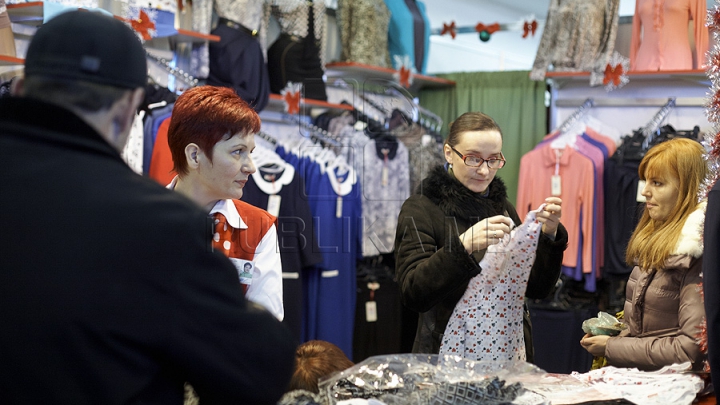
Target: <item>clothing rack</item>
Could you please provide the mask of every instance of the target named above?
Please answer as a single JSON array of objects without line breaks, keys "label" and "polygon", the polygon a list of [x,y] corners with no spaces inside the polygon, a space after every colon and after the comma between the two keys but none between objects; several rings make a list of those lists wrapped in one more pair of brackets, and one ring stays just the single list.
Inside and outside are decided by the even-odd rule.
[{"label": "clothing rack", "polygon": [[415,105],[420,113],[419,122],[420,125],[429,129],[434,132],[438,132],[442,129],[443,122],[442,118],[437,115],[429,110],[419,105]]},{"label": "clothing rack", "polygon": [[562,133],[566,132],[572,126],[583,116],[585,115],[590,108],[594,106],[595,102],[592,98],[588,98],[578,107],[576,111],[571,114],[558,128],[558,132]]},{"label": "clothing rack", "polygon": [[389,87],[385,91],[397,97],[403,97],[409,100],[413,109],[413,121],[434,133],[438,133],[442,127],[443,121],[441,117],[429,110],[421,106],[410,97],[393,87]]},{"label": "clothing rack", "polygon": [[[341,143],[331,137],[327,131],[303,120],[299,116],[283,113],[279,122],[297,124],[303,129],[309,133],[309,138],[314,141],[318,141],[328,145],[338,147],[342,146]],[[263,121],[273,121],[264,118]]]},{"label": "clothing rack", "polygon": [[645,136],[642,146],[644,150],[649,146],[654,137],[654,134],[661,124],[676,105],[676,98],[672,97],[673,98],[668,99],[666,103],[655,115],[648,123],[648,124],[643,127],[642,132]]},{"label": "clothing rack", "polygon": [[[668,99],[664,98],[611,98],[594,99],[594,107],[655,107],[653,106],[661,107],[665,105]],[[706,103],[706,99],[702,97],[675,97],[675,107],[704,107]],[[555,107],[576,107],[581,105],[587,99],[559,99],[555,101]]]},{"label": "clothing rack", "polygon": [[150,53],[146,49],[146,57],[151,61],[164,68],[167,72],[191,87],[198,86],[199,80],[188,74],[181,69],[174,67],[165,59],[157,56]]},{"label": "clothing rack", "polygon": [[[352,97],[343,97],[341,104],[345,104],[350,106],[354,109],[353,113],[357,119],[379,128],[387,128],[387,121],[391,114],[391,112],[385,107],[363,94],[357,94],[354,88],[342,79],[335,79],[331,85],[336,88],[346,90],[352,92]],[[348,100],[352,100],[357,96],[363,100],[366,105],[368,105],[377,111],[382,117],[382,121],[380,121],[370,117],[365,108],[360,108],[353,102]]]},{"label": "clothing rack", "polygon": [[256,135],[259,137],[272,144],[273,145],[275,145],[279,142],[275,138],[263,131],[259,131]]}]

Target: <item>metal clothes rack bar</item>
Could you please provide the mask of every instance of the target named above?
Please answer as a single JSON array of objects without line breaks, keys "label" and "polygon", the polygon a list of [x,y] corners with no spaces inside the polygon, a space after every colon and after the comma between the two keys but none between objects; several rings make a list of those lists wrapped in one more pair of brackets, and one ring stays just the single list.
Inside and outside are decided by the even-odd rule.
[{"label": "metal clothes rack bar", "polygon": [[643,128],[642,131],[645,136],[645,138],[642,145],[643,149],[647,148],[653,139],[656,131],[660,126],[670,112],[676,105],[676,98],[673,97],[667,100],[667,102],[663,106]]},{"label": "metal clothes rack bar", "polygon": [[198,85],[199,80],[188,74],[181,69],[176,68],[171,66],[169,62],[165,59],[157,56],[150,53],[146,50],[146,57],[153,62],[164,68],[167,72],[180,80],[189,86],[194,87]]},{"label": "metal clothes rack bar", "polygon": [[273,137],[265,132],[263,131],[259,131],[256,135],[272,144],[272,145],[276,145],[278,141],[278,140]]},{"label": "metal clothes rack bar", "polygon": [[411,102],[413,109],[413,119],[423,127],[435,132],[439,132],[442,129],[443,121],[441,117],[429,110],[421,106],[412,99],[408,97],[396,88],[390,87],[385,91],[399,97],[406,97]]},{"label": "metal clothes rack bar", "polygon": [[[665,105],[668,99],[666,98],[603,98],[594,100],[594,107],[655,107],[653,106],[661,107]],[[706,104],[706,99],[702,97],[676,97],[675,107],[704,107]],[[555,101],[555,107],[578,107],[586,100],[582,99],[559,99]]]},{"label": "metal clothes rack bar", "polygon": [[417,104],[416,103],[416,107],[420,114],[419,120],[421,125],[427,127],[433,131],[438,132],[442,129],[443,121],[441,117],[429,110]]},{"label": "metal clothes rack bar", "polygon": [[559,133],[564,133],[582,117],[595,103],[592,98],[588,98],[578,107],[576,111],[571,114],[558,128]]},{"label": "metal clothes rack bar", "polygon": [[[338,147],[342,146],[341,143],[331,137],[328,132],[310,123],[303,121],[299,116],[283,113],[279,122],[297,124],[303,129],[309,132],[309,137],[315,141],[319,141],[332,146]],[[268,119],[263,118],[264,121]],[[271,119],[268,121],[275,121]]]}]

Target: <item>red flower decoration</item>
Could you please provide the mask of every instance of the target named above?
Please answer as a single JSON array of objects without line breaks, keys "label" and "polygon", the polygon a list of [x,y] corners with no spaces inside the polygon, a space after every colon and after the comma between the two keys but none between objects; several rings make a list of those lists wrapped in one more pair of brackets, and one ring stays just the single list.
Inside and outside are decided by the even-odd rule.
[{"label": "red flower decoration", "polygon": [[603,83],[604,85],[608,85],[611,81],[615,86],[619,86],[621,82],[621,77],[625,71],[620,63],[614,66],[607,64],[605,69]]},{"label": "red flower decoration", "polygon": [[709,10],[708,13],[708,19],[707,24],[710,28],[712,30],[717,30],[720,26],[720,8],[716,6],[713,10]]},{"label": "red flower decoration", "polygon": [[140,11],[138,18],[130,21],[132,28],[142,36],[143,40],[148,40],[152,38],[149,32],[151,30],[155,30],[156,27],[155,24],[143,10]]},{"label": "red flower decoration", "polygon": [[481,23],[479,23],[475,26],[475,30],[478,32],[486,31],[489,35],[500,30],[500,26],[499,23],[495,23],[487,26]]},{"label": "red flower decoration", "polygon": [[296,92],[286,91],[283,95],[283,100],[285,104],[285,109],[288,114],[298,114],[300,111],[300,106],[301,96],[300,92]]},{"label": "red flower decoration", "polygon": [[532,20],[532,22],[525,21],[523,25],[523,33],[522,38],[526,38],[529,34],[535,35],[538,24],[536,20]]},{"label": "red flower decoration", "polygon": [[454,40],[456,36],[456,24],[453,20],[450,25],[443,23],[443,28],[440,35],[444,35],[448,32],[451,36]]},{"label": "red flower decoration", "polygon": [[404,66],[402,66],[399,70],[399,81],[402,86],[406,88],[410,88],[410,79],[411,73],[410,69],[409,69]]}]

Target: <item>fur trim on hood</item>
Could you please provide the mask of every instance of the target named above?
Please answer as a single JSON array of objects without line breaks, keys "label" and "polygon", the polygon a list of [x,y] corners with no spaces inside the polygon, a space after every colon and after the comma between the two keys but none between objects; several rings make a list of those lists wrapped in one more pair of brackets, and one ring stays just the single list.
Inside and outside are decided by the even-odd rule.
[{"label": "fur trim on hood", "polygon": [[427,176],[418,192],[428,198],[442,210],[446,215],[461,218],[483,218],[501,213],[505,210],[505,204],[507,197],[507,191],[504,183],[497,175],[489,185],[489,192],[487,196],[483,196],[470,190],[461,183],[442,166],[437,166]]},{"label": "fur trim on hood", "polygon": [[703,253],[703,241],[702,237],[704,224],[705,212],[707,204],[704,200],[698,206],[695,211],[688,216],[682,229],[680,237],[673,253],[679,255],[686,254],[698,259]]}]

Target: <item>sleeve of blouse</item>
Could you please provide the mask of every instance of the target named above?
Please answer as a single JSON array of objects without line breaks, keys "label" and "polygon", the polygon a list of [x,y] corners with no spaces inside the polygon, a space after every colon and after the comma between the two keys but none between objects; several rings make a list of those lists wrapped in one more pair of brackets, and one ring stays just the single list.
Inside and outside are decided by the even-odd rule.
[{"label": "sleeve of blouse", "polygon": [[530,75],[531,80],[535,80],[537,81],[544,80],[549,62],[550,55],[552,55],[552,50],[556,45],[556,38],[558,27],[558,22],[556,22],[555,13],[559,6],[559,0],[551,0],[548,11],[545,24],[539,45]]},{"label": "sleeve of blouse", "polygon": [[268,32],[270,21],[272,2],[271,0],[266,0],[268,1],[263,2],[263,6],[262,20],[260,24],[260,29],[258,35],[258,40],[261,46],[266,63],[267,61],[267,51],[270,45],[272,45],[268,43]]},{"label": "sleeve of blouse", "polygon": [[603,36],[602,47],[598,56],[601,66],[595,66],[604,70],[605,66],[609,63],[614,51],[618,28],[619,14],[619,4],[620,0],[611,0],[606,2],[605,9],[605,22]]},{"label": "sleeve of blouse", "polygon": [[705,69],[706,65],[706,54],[709,48],[709,31],[706,25],[707,13],[707,6],[705,0],[693,0],[691,4],[691,12],[693,21],[696,56],[694,67],[697,69]]},{"label": "sleeve of blouse", "polygon": [[322,68],[325,69],[327,46],[327,32],[326,28],[327,24],[327,17],[326,8],[324,0],[315,0],[313,4],[314,10],[314,24],[315,22],[314,30],[316,38],[320,43],[319,56]]},{"label": "sleeve of blouse", "polygon": [[284,318],[282,274],[282,267],[280,254],[278,246],[277,231],[274,223],[268,230],[257,247],[254,255],[255,267],[253,271],[253,282],[248,289],[247,295],[247,299],[261,305],[273,314],[281,322]]},{"label": "sleeve of blouse", "polygon": [[642,31],[641,21],[639,13],[639,5],[640,1],[636,1],[635,6],[635,12],[633,16],[632,24],[632,28],[630,50],[630,69],[635,71],[635,67],[637,58],[637,53],[641,43],[641,39]]}]

